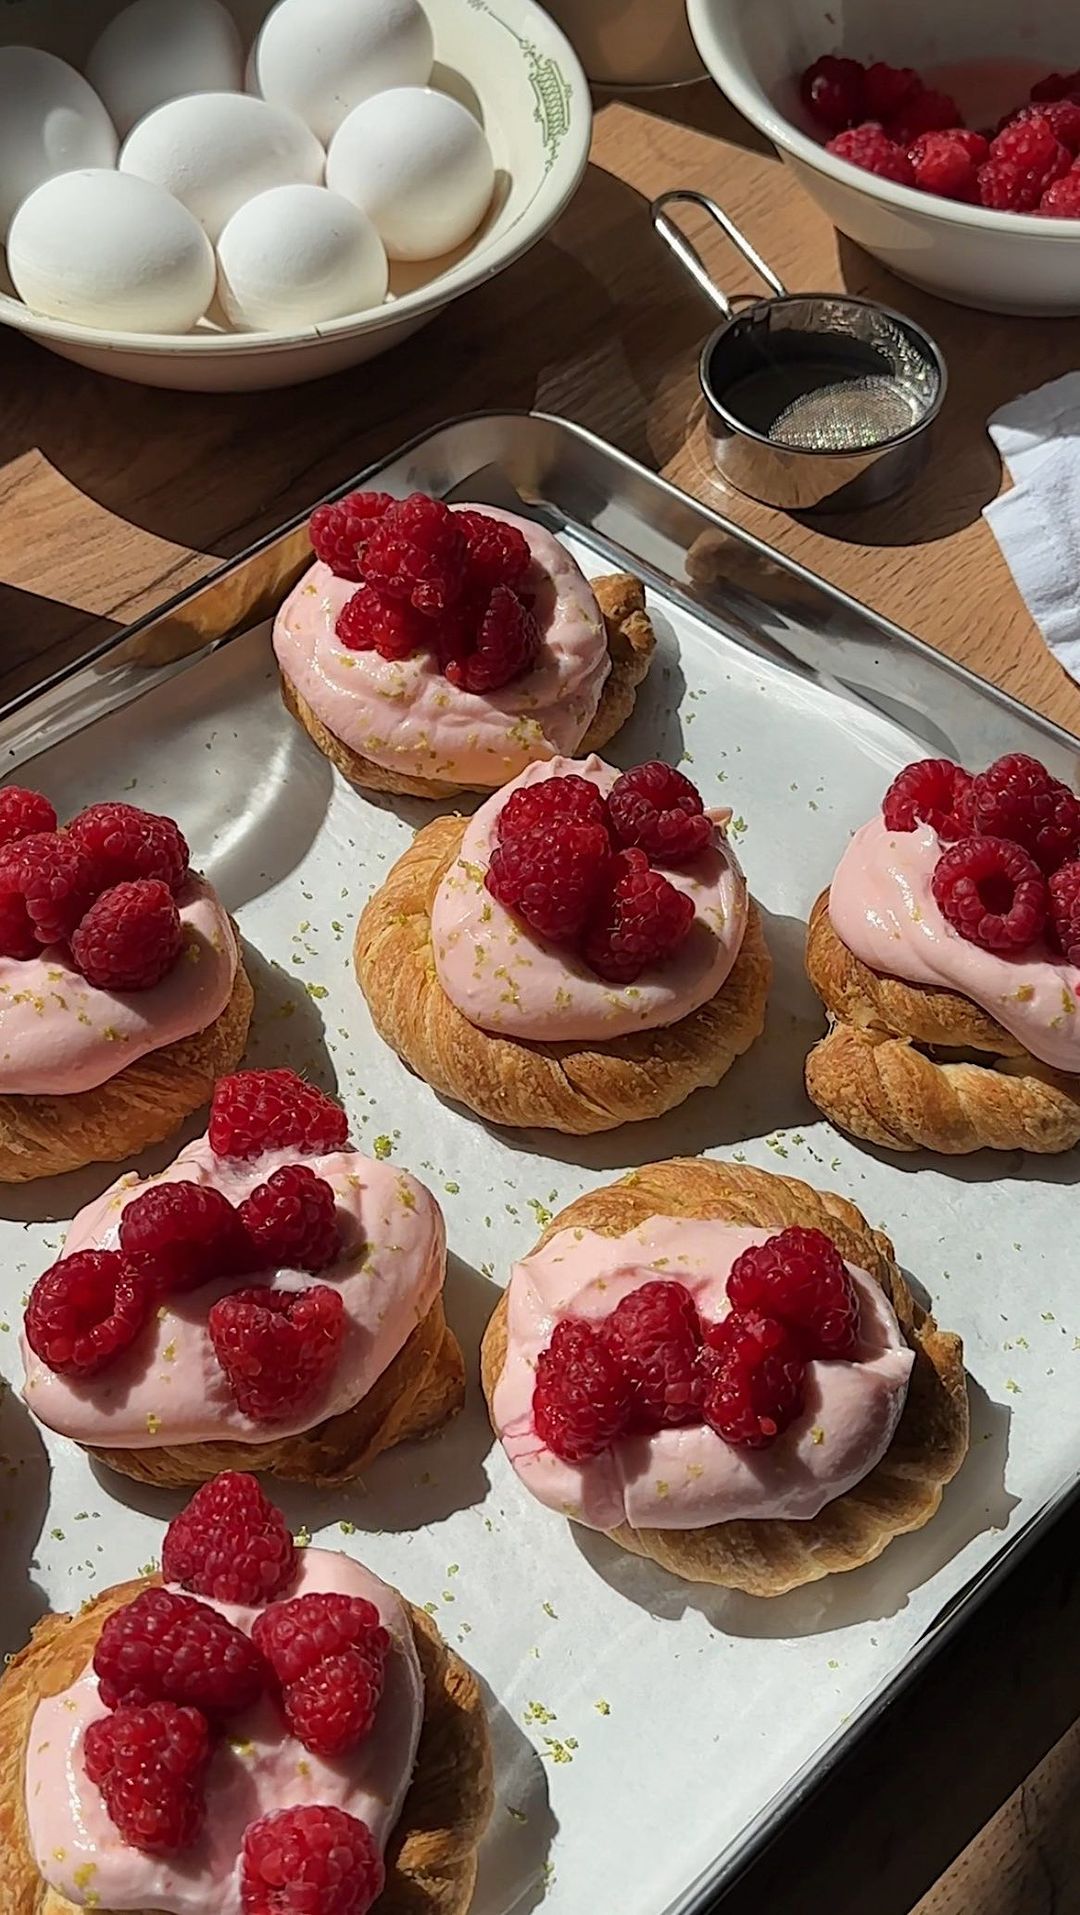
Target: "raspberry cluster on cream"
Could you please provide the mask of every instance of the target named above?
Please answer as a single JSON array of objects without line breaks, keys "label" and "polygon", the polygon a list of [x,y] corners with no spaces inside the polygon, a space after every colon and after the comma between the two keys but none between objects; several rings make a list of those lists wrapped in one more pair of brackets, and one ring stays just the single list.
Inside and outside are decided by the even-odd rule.
[{"label": "raspberry cluster on cream", "polygon": [[749,908],[745,879],[724,832],[728,812],[706,812],[699,792],[681,773],[656,761],[622,774],[594,756],[533,765],[481,806],[467,825],[459,854],[437,888],[431,915],[435,968],[444,993],[472,1024],[497,1034],[543,1041],[603,1040],[672,1024],[708,1001],[725,983],[741,948]]},{"label": "raspberry cluster on cream", "polygon": [[1032,85],[1028,98],[984,132],[967,127],[957,99],[926,82],[915,69],[878,61],[867,65],[846,55],[824,54],[804,70],[799,82],[800,96],[812,121],[827,134],[826,151],[880,177],[936,195],[997,210],[1076,219],[1080,212],[1080,72],[1047,74]]},{"label": "raspberry cluster on cream", "polygon": [[40,1422],[88,1446],[147,1448],[222,1440],[253,1444],[300,1433],[362,1401],[440,1294],[445,1265],[445,1230],[440,1209],[426,1188],[408,1174],[350,1148],[346,1115],[335,1102],[286,1070],[240,1072],[215,1086],[208,1135],[188,1145],[162,1175],[143,1181],[128,1174],[74,1219],[62,1258],[37,1280],[27,1304],[23,1335],[26,1401]]},{"label": "raspberry cluster on cream", "polygon": [[564,546],[538,525],[490,507],[450,506],[419,493],[400,503],[383,494],[360,493],[316,510],[310,525],[317,560],[289,595],[275,619],[273,641],[279,664],[288,679],[328,731],[358,755],[383,768],[411,776],[496,787],[532,761],[575,750],[594,719],[611,665],[603,621],[593,590]]},{"label": "raspberry cluster on cream", "polygon": [[188,846],[174,821],[124,803],[93,804],[60,829],[54,807],[39,793],[13,785],[0,788],[0,1095],[70,1095],[97,1088],[145,1055],[202,1032],[220,1016],[230,999],[239,963],[238,944],[227,913],[210,886],[190,870]]},{"label": "raspberry cluster on cream", "polygon": [[75,1907],[162,1911],[164,1915],[268,1915],[268,1910],[307,1907],[324,1915],[367,1915],[384,1884],[383,1852],[409,1788],[424,1716],[423,1683],[408,1613],[397,1593],[349,1557],[317,1548],[297,1550],[281,1516],[250,1475],[228,1473],[203,1486],[165,1534],[162,1585],[150,1584],[107,1616],[89,1663],[66,1688],[39,1701],[29,1730],[24,1787],[31,1850],[42,1880]]},{"label": "raspberry cluster on cream", "polygon": [[1028,754],[1008,754],[975,776],[947,760],[922,760],[901,772],[886,793],[881,814],[857,831],[839,863],[829,894],[829,919],[844,945],[872,969],[920,985],[950,989],[977,1003],[1046,1066],[1070,1074],[1080,1073],[1080,799]]},{"label": "raspberry cluster on cream", "polygon": [[508,1294],[507,1357],[492,1403],[494,1422],[507,1456],[524,1485],[545,1505],[597,1530],[630,1525],[678,1531],[742,1519],[809,1519],[867,1475],[888,1449],[902,1413],[914,1359],[884,1293],[868,1274],[843,1261],[832,1241],[819,1231],[794,1228],[775,1234],[722,1221],[657,1216],[619,1237],[578,1228],[558,1230],[513,1270]]}]

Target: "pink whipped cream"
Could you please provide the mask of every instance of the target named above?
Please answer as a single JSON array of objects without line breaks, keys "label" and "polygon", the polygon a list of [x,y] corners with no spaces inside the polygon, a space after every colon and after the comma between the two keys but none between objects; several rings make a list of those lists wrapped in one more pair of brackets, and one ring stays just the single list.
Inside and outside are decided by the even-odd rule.
[{"label": "pink whipped cream", "polygon": [[[32,1852],[40,1874],[51,1887],[77,1907],[163,1911],[165,1915],[241,1915],[240,1856],[245,1830],[251,1822],[282,1808],[313,1804],[337,1807],[366,1823],[381,1850],[399,1817],[412,1774],[423,1716],[423,1684],[409,1620],[398,1594],[357,1563],[339,1553],[310,1548],[301,1553],[299,1576],[289,1596],[315,1592],[365,1597],[375,1605],[392,1641],[383,1694],[371,1733],[355,1750],[333,1762],[312,1753],[285,1731],[279,1708],[268,1696],[230,1722],[211,1759],[206,1782],[206,1821],[200,1839],[181,1855],[163,1860],[126,1846],[85,1771],[81,1746],[87,1725],[106,1714],[90,1665],[70,1688],[39,1703],[32,1722],[26,1757],[25,1795]],[[260,1610],[201,1599],[249,1635]]]},{"label": "pink whipped cream", "polygon": [[344,647],[335,636],[336,617],[357,588],[317,561],[286,599],[275,620],[273,642],[281,669],[330,731],[357,753],[386,768],[408,775],[485,788],[496,788],[531,762],[574,750],[593,721],[610,665],[603,620],[590,586],[568,551],[549,533],[532,522],[486,506],[468,508],[517,527],[528,542],[533,565],[526,583],[543,631],[543,648],[535,669],[492,693],[477,694],[455,689],[426,650],[401,663]]},{"label": "pink whipped cream", "polygon": [[[148,1448],[215,1440],[255,1443],[299,1433],[359,1403],[390,1364],[439,1294],[445,1266],[445,1229],[440,1209],[424,1186],[407,1173],[348,1150],[302,1161],[334,1188],[343,1243],[341,1260],[317,1275],[272,1269],[241,1281],[294,1291],[318,1283],[337,1287],[344,1301],[346,1329],[337,1367],[317,1396],[288,1419],[266,1426],[242,1414],[213,1351],[207,1327],[208,1312],[217,1298],[239,1287],[237,1278],[223,1278],[169,1299],[130,1349],[97,1375],[82,1382],[53,1373],[23,1343],[24,1397],[33,1414],[47,1426],[87,1446]],[[74,1218],[65,1246],[66,1255],[85,1248],[116,1248],[123,1208],[151,1184],[184,1180],[217,1187],[236,1204],[285,1163],[298,1161],[296,1151],[277,1151],[245,1163],[216,1159],[205,1136],[189,1145],[161,1175],[143,1182],[129,1173]]]},{"label": "pink whipped cream", "polygon": [[619,774],[594,754],[582,761],[560,758],[545,764],[534,764],[482,806],[468,823],[459,855],[439,886],[432,910],[432,935],[437,975],[446,995],[475,1026],[503,1035],[545,1041],[601,1041],[674,1023],[714,996],[728,977],[743,941],[748,907],[745,879],[733,852],[718,826],[715,845],[683,869],[665,869],[665,877],[694,901],[696,916],[687,940],[668,962],[645,970],[631,985],[619,986],[600,978],[570,950],[539,938],[485,890],[484,878],[496,840],[497,819],[512,790],[573,772],[608,792]]},{"label": "pink whipped cream", "polygon": [[743,1249],[766,1242],[773,1232],[720,1222],[656,1217],[618,1239],[579,1229],[562,1230],[514,1268],[509,1285],[508,1360],[494,1394],[493,1419],[507,1455],[522,1482],[541,1503],[592,1528],[609,1531],[621,1524],[670,1530],[695,1528],[736,1519],[809,1519],[863,1478],[885,1454],[904,1406],[913,1360],[887,1299],[867,1273],[848,1265],[860,1302],[859,1343],[852,1361],[813,1361],[807,1366],[804,1411],[770,1448],[752,1451],[731,1447],[704,1424],[633,1437],[581,1465],[563,1461],[543,1445],[534,1428],[531,1409],[537,1357],[563,1316],[600,1320],[641,1283],[659,1278],[678,1281],[690,1291],[703,1318],[719,1321],[729,1310],[725,1286],[732,1263]]},{"label": "pink whipped cream", "polygon": [[0,1094],[65,1095],[96,1088],[145,1055],[203,1031],[221,1014],[230,998],[239,961],[237,941],[225,909],[210,886],[200,878],[191,877],[176,898],[184,930],[184,947],[174,968],[155,988],[136,992],[112,992],[95,988],[79,974],[59,947],[46,949],[27,961],[0,956]]},{"label": "pink whipped cream", "polygon": [[923,824],[910,833],[890,831],[879,815],[856,832],[842,858],[830,888],[829,917],[839,937],[858,958],[876,970],[913,983],[955,991],[971,999],[1015,1036],[1036,1059],[1058,1071],[1080,1074],[1080,971],[1040,944],[1016,957],[985,950],[961,938],[942,915],[932,895],[931,880],[942,847],[932,827]]}]

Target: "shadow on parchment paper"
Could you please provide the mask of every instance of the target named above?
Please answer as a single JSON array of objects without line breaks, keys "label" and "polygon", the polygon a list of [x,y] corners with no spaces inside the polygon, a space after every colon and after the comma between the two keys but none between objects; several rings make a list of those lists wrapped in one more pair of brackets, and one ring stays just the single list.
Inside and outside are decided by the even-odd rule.
[{"label": "shadow on parchment paper", "polygon": [[[322,1018],[301,978],[265,957],[244,940],[244,963],[255,993],[255,1009],[243,1064],[248,1067],[288,1066],[321,1088],[336,1094],[336,1077],[325,1043]],[[66,1175],[23,1184],[0,1186],[0,1219],[20,1223],[65,1223],[102,1194],[121,1176],[134,1170],[142,1179],[157,1174],[171,1164],[182,1148],[204,1133],[209,1119],[204,1105],[166,1140],[134,1158],[110,1164],[95,1164]]]},{"label": "shadow on parchment paper", "polygon": [[891,1152],[860,1139],[852,1138],[858,1149],[887,1167],[909,1173],[932,1170],[959,1183],[1002,1183],[1014,1177],[1020,1183],[1033,1183],[1069,1187],[1080,1181],[1080,1148],[1047,1155],[1032,1152],[983,1150],[956,1156],[948,1156],[929,1151]]},{"label": "shadow on parchment paper", "polygon": [[545,1898],[548,1891],[547,1859],[559,1825],[549,1802],[548,1779],[540,1755],[485,1682],[481,1680],[491,1739],[496,1798],[493,1816],[479,1852],[479,1867],[473,1906],[505,1915],[529,1915]]},{"label": "shadow on parchment paper", "polygon": [[970,1451],[953,1482],[946,1487],[939,1510],[922,1530],[895,1539],[876,1560],[859,1569],[833,1575],[777,1598],[765,1599],[683,1583],[654,1564],[629,1554],[600,1534],[572,1524],[574,1540],[590,1564],[612,1588],[662,1621],[676,1621],[689,1610],[696,1611],[719,1633],[755,1639],[792,1639],[820,1635],[887,1618],[903,1610],[913,1594],[982,1533],[1006,1529],[1017,1500],[1005,1487],[1011,1410],[990,1398],[969,1373],[971,1436]]},{"label": "shadow on parchment paper", "polygon": [[700,1155],[820,1121],[805,1093],[802,1073],[807,1052],[820,1033],[821,1010],[804,974],[805,923],[762,910],[765,934],[775,967],[763,1034],[715,1088],[697,1091],[681,1106],[659,1118],[628,1124],[592,1137],[565,1136],[557,1132],[487,1126],[503,1145],[529,1155],[540,1155],[600,1172],[626,1169],[672,1157]]},{"label": "shadow on parchment paper", "polygon": [[0,1381],[0,1565],[5,1585],[0,1636],[0,1658],[23,1647],[33,1627],[50,1608],[48,1598],[32,1578],[36,1563],[35,1552],[48,1512],[50,1471],[47,1453],[36,1425],[22,1399]]},{"label": "shadow on parchment paper", "polygon": [[[359,1538],[346,1552],[363,1557],[363,1534],[410,1532],[434,1526],[457,1511],[482,1503],[490,1486],[484,1462],[495,1441],[485,1407],[478,1374],[479,1342],[500,1293],[500,1288],[455,1256],[450,1256],[445,1294],[446,1317],[461,1345],[466,1361],[466,1407],[427,1442],[405,1442],[377,1457],[362,1480],[324,1489],[264,1477],[264,1488],[294,1531],[306,1530],[315,1538],[326,1527],[325,1547],[343,1547],[336,1525],[346,1524],[345,1534]],[[138,1483],[91,1459],[95,1479],[112,1499],[166,1524],[189,1502],[193,1489],[166,1490]]]}]

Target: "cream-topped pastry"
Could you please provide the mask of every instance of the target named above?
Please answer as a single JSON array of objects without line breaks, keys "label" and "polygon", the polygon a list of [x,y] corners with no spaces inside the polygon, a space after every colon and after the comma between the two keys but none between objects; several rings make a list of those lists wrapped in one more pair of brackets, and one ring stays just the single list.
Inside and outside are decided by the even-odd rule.
[{"label": "cream-topped pastry", "polygon": [[720,812],[712,843],[682,868],[664,866],[665,879],[694,903],[691,929],[677,949],[623,985],[598,975],[575,950],[537,936],[485,886],[485,879],[498,838],[498,819],[513,792],[568,775],[584,778],[606,798],[620,774],[593,755],[582,761],[559,757],[549,764],[534,764],[484,804],[466,824],[459,854],[442,879],[431,907],[432,940],[437,977],[448,998],[474,1025],[498,1034],[543,1041],[605,1040],[674,1024],[714,996],[726,982],[741,948],[749,913],[745,876],[721,827],[729,814]]},{"label": "cream-topped pastry", "polygon": [[[350,1409],[368,1394],[439,1298],[445,1267],[445,1230],[440,1209],[424,1186],[406,1172],[345,1149],[302,1156],[303,1166],[332,1189],[339,1242],[333,1263],[313,1273],[270,1263],[245,1276],[231,1270],[189,1289],[167,1294],[132,1343],[101,1370],[85,1378],[55,1372],[24,1341],[25,1399],[39,1421],[87,1446],[138,1450],[227,1441],[247,1446],[290,1437]],[[286,1293],[326,1285],[342,1299],[344,1327],[334,1363],[295,1408],[273,1417],[272,1425],[245,1412],[215,1351],[207,1321],[215,1303],[253,1285]],[[124,1212],[152,1189],[175,1182],[219,1191],[235,1207],[301,1155],[295,1147],[272,1149],[242,1160],[216,1155],[206,1136],[190,1144],[160,1176],[143,1181],[129,1174],[75,1217],[65,1247],[65,1260],[87,1250],[115,1251],[120,1244]]]},{"label": "cream-topped pastry", "polygon": [[192,873],[175,895],[184,938],[178,961],[158,983],[141,991],[100,989],[79,973],[65,947],[48,947],[24,960],[0,955],[0,1095],[69,1095],[98,1087],[147,1054],[205,1030],[223,1012],[231,996],[239,963],[238,943],[227,912],[208,882]]},{"label": "cream-topped pastry", "polygon": [[[42,1880],[77,1907],[161,1911],[166,1915],[241,1915],[241,1853],[246,1829],[265,1815],[310,1803],[338,1808],[366,1825],[380,1853],[399,1818],[411,1780],[424,1713],[424,1689],[409,1617],[399,1594],[359,1564],[337,1552],[307,1547],[300,1553],[298,1574],[286,1594],[292,1599],[316,1593],[363,1598],[373,1604],[391,1640],[382,1695],[370,1734],[342,1755],[327,1759],[304,1746],[282,1723],[280,1706],[270,1692],[230,1721],[212,1753],[205,1780],[205,1823],[195,1843],[175,1856],[145,1854],[125,1841],[86,1771],[82,1744],[88,1724],[107,1716],[91,1663],[73,1683],[38,1702],[26,1745],[25,1804],[32,1856]],[[248,1635],[263,1610],[199,1596],[201,1600]]]},{"label": "cream-topped pastry", "polygon": [[621,1525],[686,1531],[742,1519],[782,1518],[806,1522],[868,1474],[887,1451],[903,1412],[913,1359],[887,1298],[870,1276],[850,1263],[846,1267],[858,1301],[858,1335],[850,1359],[807,1360],[801,1410],[768,1448],[735,1448],[703,1421],[622,1436],[599,1454],[575,1462],[556,1455],[537,1433],[533,1409],[538,1359],[559,1323],[571,1317],[597,1326],[646,1282],[677,1282],[689,1292],[704,1324],[720,1322],[731,1310],[725,1288],[733,1262],[743,1250],[768,1242],[775,1232],[711,1219],[657,1216],[616,1237],[581,1228],[557,1230],[513,1270],[508,1292],[506,1361],[491,1397],[492,1418],[509,1460],[527,1488],[545,1505],[592,1528],[611,1531]]},{"label": "cream-topped pastry", "polygon": [[531,563],[519,589],[540,629],[540,645],[531,667],[506,683],[481,691],[457,687],[446,675],[433,647],[421,646],[405,657],[383,657],[376,649],[349,649],[336,634],[339,616],[357,591],[357,578],[336,576],[327,563],[318,559],[286,599],[275,619],[272,643],[284,676],[328,732],[359,758],[395,774],[458,785],[493,789],[533,762],[572,752],[583,739],[596,715],[611,666],[603,618],[594,592],[570,553],[543,527],[493,507],[458,507],[517,530],[528,546]]},{"label": "cream-topped pastry", "polygon": [[833,927],[847,948],[872,969],[917,984],[956,991],[978,1004],[1043,1063],[1060,1072],[1080,1074],[1080,968],[1049,948],[1044,937],[1015,953],[983,948],[959,935],[947,921],[934,897],[931,880],[945,848],[932,824],[920,823],[908,831],[890,830],[879,814],[856,832],[841,859],[830,887],[828,911]]}]

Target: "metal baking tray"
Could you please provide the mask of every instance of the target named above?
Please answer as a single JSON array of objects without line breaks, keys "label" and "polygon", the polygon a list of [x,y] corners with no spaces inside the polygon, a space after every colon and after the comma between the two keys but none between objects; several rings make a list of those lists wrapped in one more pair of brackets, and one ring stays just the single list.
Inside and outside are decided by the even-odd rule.
[{"label": "metal baking tray", "polygon": [[[687,765],[712,798],[733,805],[737,840],[777,963],[767,1034],[722,1084],[664,1119],[588,1140],[495,1131],[441,1102],[377,1042],[350,972],[351,934],[359,906],[433,806],[363,798],[336,775],[280,707],[266,621],[310,554],[300,519],[0,713],[3,770],[43,784],[63,811],[108,794],[175,811],[247,938],[259,1002],[251,1060],[291,1063],[340,1088],[359,1137],[424,1176],[446,1209],[452,1256],[447,1306],[474,1363],[480,1333],[512,1258],[527,1251],[550,1210],[638,1162],[706,1150],[845,1192],[893,1236],[901,1260],[944,1324],[963,1332],[972,1382],[973,1450],[933,1522],[865,1568],[770,1603],[689,1586],[542,1511],[520,1488],[492,1440],[475,1383],[466,1414],[431,1446],[394,1451],[353,1492],[282,1492],[292,1522],[360,1556],[430,1609],[489,1685],[500,1798],[482,1861],[474,1915],[619,1909],[622,1915],[697,1915],[716,1905],[782,1823],[1080,1491],[1080,1329],[1069,1218],[1078,1158],[891,1159],[839,1137],[806,1104],[800,1064],[823,1019],[801,972],[802,923],[847,839],[900,764],[931,751],[978,762],[1024,747],[1071,777],[1078,742],[574,426],[536,414],[455,420],[352,481],[522,506],[565,538],[590,573],[626,566],[646,580],[660,648],[635,716],[609,754],[623,764],[656,754]],[[0,1650],[14,1650],[44,1607],[66,1607],[153,1559],[178,1500],[93,1471],[74,1447],[40,1437],[12,1390],[0,1399],[8,1590]],[[59,1250],[64,1222],[114,1174],[97,1170],[0,1194],[0,1246],[20,1291]],[[0,1373],[18,1384],[16,1294],[0,1319]]]}]

